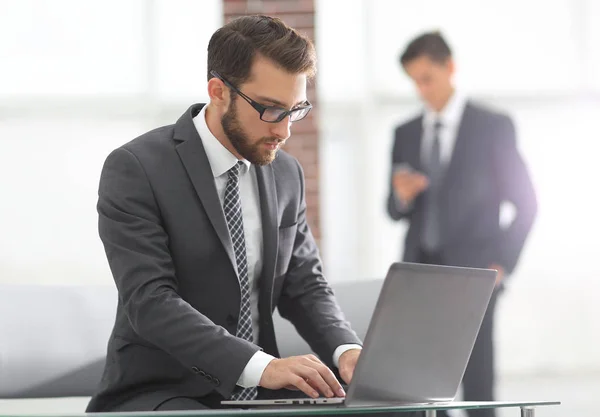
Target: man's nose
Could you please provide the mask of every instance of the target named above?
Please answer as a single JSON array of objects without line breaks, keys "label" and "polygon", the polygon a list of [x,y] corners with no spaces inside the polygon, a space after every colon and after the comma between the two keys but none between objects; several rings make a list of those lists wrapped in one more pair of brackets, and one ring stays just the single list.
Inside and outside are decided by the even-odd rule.
[{"label": "man's nose", "polygon": [[279,122],[273,124],[271,131],[274,136],[281,140],[285,140],[289,138],[291,134],[291,123],[289,115]]}]

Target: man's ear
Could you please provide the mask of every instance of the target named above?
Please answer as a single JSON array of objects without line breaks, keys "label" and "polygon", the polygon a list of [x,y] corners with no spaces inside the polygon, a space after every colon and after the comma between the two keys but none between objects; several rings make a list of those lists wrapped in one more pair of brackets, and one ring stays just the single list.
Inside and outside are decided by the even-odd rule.
[{"label": "man's ear", "polygon": [[229,90],[221,80],[213,76],[208,82],[207,88],[211,103],[218,107],[227,107],[229,103]]}]

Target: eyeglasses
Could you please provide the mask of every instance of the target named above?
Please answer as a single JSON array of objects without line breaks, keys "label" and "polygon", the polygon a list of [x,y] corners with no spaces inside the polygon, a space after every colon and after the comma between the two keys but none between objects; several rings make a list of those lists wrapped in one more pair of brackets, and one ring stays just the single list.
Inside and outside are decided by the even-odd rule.
[{"label": "eyeglasses", "polygon": [[262,121],[269,123],[277,123],[289,116],[290,118],[290,122],[295,122],[305,118],[312,108],[312,106],[308,101],[305,105],[288,110],[280,107],[272,106],[264,106],[247,96],[234,86],[222,77],[215,71],[211,69],[210,74],[219,79],[228,87],[234,91],[249,103],[259,114]]}]

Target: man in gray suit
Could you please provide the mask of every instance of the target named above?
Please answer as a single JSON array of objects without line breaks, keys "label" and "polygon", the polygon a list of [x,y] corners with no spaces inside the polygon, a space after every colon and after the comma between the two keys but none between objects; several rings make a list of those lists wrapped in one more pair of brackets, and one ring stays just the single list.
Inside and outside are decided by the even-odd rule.
[{"label": "man in gray suit", "polygon": [[[98,203],[99,231],[119,293],[116,321],[108,346],[106,363],[100,386],[88,406],[88,412],[111,411],[200,409],[218,407],[221,399],[251,399],[284,388],[296,388],[310,396],[341,396],[346,395],[330,367],[337,367],[343,380],[349,383],[360,352],[360,341],[343,315],[323,275],[318,250],[306,220],[305,184],[302,169],[297,160],[279,149],[289,137],[292,123],[303,119],[311,109],[306,97],[306,83],[315,72],[315,51],[311,42],[276,18],[253,16],[234,20],[215,32],[208,45],[208,92],[211,103],[192,105],[175,124],[154,129],[113,151],[106,160],[101,174]],[[317,355],[279,358],[271,315],[276,307],[284,318],[290,319]]]},{"label": "man in gray suit", "polygon": [[[401,65],[415,84],[426,106],[424,113],[398,127],[395,132],[389,195],[387,205],[389,215],[395,220],[407,219],[410,225],[405,241],[404,261],[413,262],[498,269],[497,288],[490,302],[463,379],[464,400],[493,400],[494,363],[492,338],[494,313],[497,295],[503,287],[503,279],[513,271],[533,223],[537,208],[535,193],[526,167],[517,149],[514,126],[510,118],[475,103],[455,89],[452,80],[454,65],[450,49],[440,33],[426,33],[413,40],[400,57]],[[506,201],[514,206],[516,214],[509,226],[500,227],[500,207]],[[469,410],[469,416],[494,416],[494,410]]]}]

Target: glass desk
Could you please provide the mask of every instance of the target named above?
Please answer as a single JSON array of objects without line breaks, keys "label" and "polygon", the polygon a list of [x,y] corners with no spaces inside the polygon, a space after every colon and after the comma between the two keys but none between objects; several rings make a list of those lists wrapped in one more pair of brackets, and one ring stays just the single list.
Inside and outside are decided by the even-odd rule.
[{"label": "glass desk", "polygon": [[[421,404],[390,406],[369,406],[348,408],[341,406],[315,406],[311,405],[278,407],[246,410],[238,409],[232,409],[185,411],[130,412],[100,413],[70,413],[66,414],[52,413],[52,409],[44,413],[14,414],[10,417],[134,417],[191,417],[218,416],[222,417],[229,416],[237,417],[268,416],[287,416],[354,415],[358,416],[368,413],[369,415],[387,412],[415,412],[420,411],[424,412],[426,417],[435,417],[437,410],[460,409],[505,408],[520,408],[520,417],[535,417],[535,407],[557,405],[561,403],[557,401],[523,401],[515,402],[498,401],[494,402],[455,402],[431,404]],[[4,413],[1,417],[8,417]]]}]

